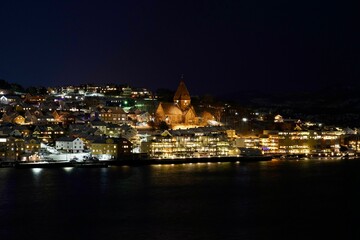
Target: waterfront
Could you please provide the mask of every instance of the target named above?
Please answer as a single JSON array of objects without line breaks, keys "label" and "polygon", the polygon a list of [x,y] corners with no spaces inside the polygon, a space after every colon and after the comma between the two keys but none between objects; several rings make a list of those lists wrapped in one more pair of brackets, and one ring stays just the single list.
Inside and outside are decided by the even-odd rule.
[{"label": "waterfront", "polygon": [[21,239],[25,238],[48,239],[234,239],[297,239],[314,238],[359,239],[359,231],[356,223],[360,212],[358,205],[360,198],[358,188],[360,181],[358,170],[360,166],[360,160],[326,160],[314,159],[312,160],[280,160],[246,163],[209,163],[170,165],[157,165],[133,167],[121,166],[93,169],[70,168],[48,169],[20,169],[6,168],[0,169],[0,239]]}]

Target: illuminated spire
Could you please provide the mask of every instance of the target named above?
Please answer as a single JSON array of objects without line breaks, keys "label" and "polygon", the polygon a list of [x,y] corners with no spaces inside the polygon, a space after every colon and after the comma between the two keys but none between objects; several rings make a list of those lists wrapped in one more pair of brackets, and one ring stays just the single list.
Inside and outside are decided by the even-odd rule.
[{"label": "illuminated spire", "polygon": [[187,110],[190,105],[191,101],[190,95],[184,82],[183,78],[183,74],[182,74],[179,85],[173,99],[175,104],[177,104],[180,108],[183,111]]},{"label": "illuminated spire", "polygon": [[190,100],[190,95],[188,91],[184,81],[183,78],[183,73],[181,76],[181,79],[173,100],[175,101],[178,100],[178,101],[185,100]]}]

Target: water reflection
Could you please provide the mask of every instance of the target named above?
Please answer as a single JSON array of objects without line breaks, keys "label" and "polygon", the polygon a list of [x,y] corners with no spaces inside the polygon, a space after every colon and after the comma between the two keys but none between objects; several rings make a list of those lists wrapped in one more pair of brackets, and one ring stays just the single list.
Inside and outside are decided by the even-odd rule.
[{"label": "water reflection", "polygon": [[65,172],[70,173],[73,169],[73,167],[64,167],[63,169]]},{"label": "water reflection", "polygon": [[[70,230],[79,239],[99,239],[109,235],[114,239],[143,239],[150,235],[157,239],[265,239],[271,236],[287,236],[279,239],[291,239],[302,234],[299,239],[308,237],[314,231],[322,234],[327,233],[329,226],[339,232],[353,228],[340,228],[337,219],[357,217],[360,213],[356,209],[360,198],[356,191],[360,181],[358,172],[360,161],[324,161],[320,160],[298,161],[276,161],[253,163],[212,163],[141,166],[137,167],[120,166],[97,169],[66,168],[62,169],[0,169],[0,239],[25,239],[30,232],[45,239],[55,238],[60,239],[67,238]],[[326,228],[319,228],[318,222],[325,223]],[[75,222],[77,231],[72,231]],[[352,190],[346,190],[345,186],[350,186]],[[355,221],[352,227],[357,230]],[[322,235],[319,240],[328,237]],[[21,223],[21,231],[17,228]]]},{"label": "water reflection", "polygon": [[40,168],[32,168],[32,172],[35,177],[38,177],[42,171],[44,169]]}]

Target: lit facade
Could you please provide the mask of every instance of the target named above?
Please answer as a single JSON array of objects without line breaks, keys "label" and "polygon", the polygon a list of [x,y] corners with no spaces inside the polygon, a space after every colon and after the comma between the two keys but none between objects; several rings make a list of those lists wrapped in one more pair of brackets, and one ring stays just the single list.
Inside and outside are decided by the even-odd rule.
[{"label": "lit facade", "polygon": [[94,156],[107,155],[111,155],[111,157],[116,159],[117,158],[124,155],[128,155],[131,154],[132,150],[132,143],[126,139],[124,138],[109,138],[107,139],[100,139],[93,141],[90,145],[90,149],[92,153]]},{"label": "lit facade", "polygon": [[20,160],[20,156],[25,152],[25,143],[24,139],[20,138],[11,137],[7,137],[5,145],[7,150],[4,155],[4,158],[8,160],[12,160],[15,161]]},{"label": "lit facade", "polygon": [[55,148],[58,150],[64,150],[70,152],[82,152],[84,149],[84,143],[80,138],[76,138],[64,137],[56,140],[56,143]]},{"label": "lit facade", "polygon": [[[187,133],[184,130],[183,134],[177,134],[178,132],[172,134],[166,130],[163,134],[152,137],[149,150],[151,157],[162,158],[185,157],[200,157],[223,156],[239,155],[239,150],[231,145],[225,133],[213,133],[209,132],[201,133],[197,132]],[[180,129],[175,131],[181,131]]]},{"label": "lit facade", "polygon": [[116,108],[112,108],[102,109],[101,110],[99,114],[99,118],[103,121],[107,123],[112,123],[116,124],[127,123],[127,115],[125,111],[121,108],[117,107]]},{"label": "lit facade", "polygon": [[279,132],[279,152],[289,154],[307,154],[326,153],[324,154],[338,153],[340,148],[341,137],[344,133],[341,131],[289,131],[285,132]]},{"label": "lit facade", "polygon": [[279,138],[278,134],[265,134],[267,135],[262,135],[259,139],[259,144],[263,153],[266,154],[273,154],[278,153],[280,152],[279,145]]},{"label": "lit facade", "polygon": [[156,110],[155,115],[155,121],[158,123],[164,121],[173,128],[179,125],[198,125],[199,120],[196,114],[195,110],[191,104],[191,100],[190,95],[183,80],[181,80],[173,99],[173,103],[160,102]]}]

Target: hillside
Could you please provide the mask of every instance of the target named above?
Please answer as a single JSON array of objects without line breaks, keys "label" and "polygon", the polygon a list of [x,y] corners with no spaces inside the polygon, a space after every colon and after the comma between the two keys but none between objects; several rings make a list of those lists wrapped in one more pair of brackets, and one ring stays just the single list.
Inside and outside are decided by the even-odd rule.
[{"label": "hillside", "polygon": [[253,91],[245,92],[238,92],[220,96],[218,98],[235,101],[238,104],[245,107],[263,112],[269,112],[283,115],[285,117],[296,118],[320,122],[327,124],[354,127],[360,126],[360,87],[355,85],[351,86],[331,86],[321,89],[317,89],[313,91],[300,91],[276,93],[266,92],[268,93],[262,93]]}]

